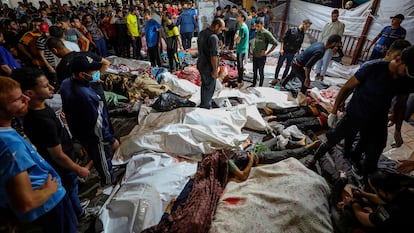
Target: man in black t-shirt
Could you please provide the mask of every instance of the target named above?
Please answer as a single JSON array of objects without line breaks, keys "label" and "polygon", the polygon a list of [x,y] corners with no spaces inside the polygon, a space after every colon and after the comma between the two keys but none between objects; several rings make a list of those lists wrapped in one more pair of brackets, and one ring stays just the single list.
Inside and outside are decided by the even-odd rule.
[{"label": "man in black t-shirt", "polygon": [[61,178],[63,184],[72,203],[73,209],[79,218],[83,213],[78,194],[78,185],[77,176],[86,177],[90,174],[88,169],[77,164],[73,161],[75,154],[73,143],[69,133],[62,122],[51,108],[45,104],[45,100],[53,96],[54,89],[50,84],[47,78],[40,70],[29,68],[23,68],[14,70],[11,76],[20,83],[23,93],[30,97],[29,106],[29,110],[27,114],[24,118],[24,131],[31,141],[36,147],[40,155],[46,159],[58,173]]}]

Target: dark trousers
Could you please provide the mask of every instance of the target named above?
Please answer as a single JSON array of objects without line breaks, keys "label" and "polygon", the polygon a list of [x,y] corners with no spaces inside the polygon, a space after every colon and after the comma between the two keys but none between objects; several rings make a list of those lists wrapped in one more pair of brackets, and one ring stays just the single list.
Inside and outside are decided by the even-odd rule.
[{"label": "dark trousers", "polygon": [[259,84],[259,86],[263,86],[264,76],[264,68],[266,61],[266,57],[264,56],[262,57],[253,57],[253,86],[256,86],[257,80],[257,72],[259,72],[260,79]]},{"label": "dark trousers", "polygon": [[174,72],[174,71],[178,70],[179,66],[179,62],[177,50],[175,49],[167,49],[167,54],[169,63],[169,67],[170,71]]},{"label": "dark trousers", "polygon": [[[365,152],[365,158],[363,162],[363,171],[365,182],[367,179],[367,175],[375,171],[377,167],[378,160],[382,152],[386,145],[387,135],[387,120],[364,120],[353,117],[346,113],[338,122],[335,128],[330,130],[326,135],[327,139],[317,150],[314,158],[319,159],[334,146],[343,139],[345,139],[344,156],[348,157],[357,133],[360,132],[360,142],[362,147],[362,151]],[[354,161],[358,160],[358,158],[350,158]]]},{"label": "dark trousers", "polygon": [[102,57],[107,57],[107,49],[106,42],[104,38],[100,38],[102,39],[94,40],[95,45],[96,43],[97,49],[96,47],[97,51],[97,54]]},{"label": "dark trousers", "polygon": [[94,166],[98,172],[99,175],[101,180],[101,184],[104,185],[112,184],[115,180],[113,176],[112,162],[111,161],[110,147],[107,143],[99,142],[95,144],[82,144],[90,157],[92,158],[94,165]]},{"label": "dark trousers", "polygon": [[284,54],[279,56],[278,63],[275,72],[275,79],[278,79],[278,76],[281,68],[285,60],[286,60],[286,64],[284,72],[282,76],[282,79],[286,77],[288,74],[294,57],[295,53],[287,53],[285,52]]},{"label": "dark trousers", "polygon": [[148,53],[149,59],[151,63],[152,67],[159,66],[157,67],[161,67],[162,66],[161,62],[160,53],[158,45],[152,47],[148,47]]},{"label": "dark trousers", "polygon": [[289,74],[286,78],[282,80],[281,85],[284,86],[291,80],[295,77],[298,77],[301,81],[302,82],[301,91],[305,95],[308,88],[308,87],[305,86],[305,80],[306,78],[304,68],[299,66],[294,63],[293,62],[291,71]]},{"label": "dark trousers", "polygon": [[78,178],[76,173],[74,172],[69,172],[65,174],[59,174],[61,178],[62,184],[66,190],[67,194],[67,195],[71,201],[72,206],[75,213],[78,217],[82,215],[83,211],[82,207],[81,206],[78,194]]},{"label": "dark trousers", "polygon": [[243,82],[243,76],[244,66],[244,62],[245,54],[236,53],[237,57],[237,62],[238,78],[238,83],[239,83]]},{"label": "dark trousers", "polygon": [[184,33],[181,33],[182,45],[184,50],[191,48],[191,41],[193,36],[193,32],[188,32]]},{"label": "dark trousers", "polygon": [[[141,47],[142,49],[141,37],[137,36],[139,37],[134,37],[134,40],[131,40],[131,42],[133,49],[133,58],[136,59],[141,59]],[[128,53],[129,55],[129,50]]]},{"label": "dark trousers", "polygon": [[200,71],[201,79],[202,82],[201,87],[201,102],[199,107],[202,108],[210,109],[211,107],[211,102],[214,92],[216,84],[216,79],[213,78],[211,74],[211,71],[204,72]]},{"label": "dark trousers", "polygon": [[234,39],[236,32],[235,30],[229,30],[225,32],[225,45],[228,46],[229,49],[232,50],[234,45]]},{"label": "dark trousers", "polygon": [[34,221],[42,227],[44,233],[76,233],[77,231],[78,220],[72,207],[71,201],[66,194],[63,199],[52,209],[48,212]]}]

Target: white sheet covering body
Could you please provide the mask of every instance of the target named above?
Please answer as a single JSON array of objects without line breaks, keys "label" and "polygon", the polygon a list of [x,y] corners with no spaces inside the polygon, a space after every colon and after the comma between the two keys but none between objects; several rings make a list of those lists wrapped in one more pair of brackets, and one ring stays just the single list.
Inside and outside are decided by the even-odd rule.
[{"label": "white sheet covering body", "polygon": [[210,232],[213,233],[220,232],[233,233],[248,232],[281,232],[285,233],[290,232],[305,232],[332,233],[333,229],[330,217],[328,201],[329,187],[323,178],[305,167],[297,159],[289,158],[278,163],[252,168],[248,179],[244,182],[239,183],[231,182],[227,184],[225,192],[220,199],[214,218]]},{"label": "white sheet covering body", "polygon": [[179,162],[173,158],[163,153],[147,153],[134,156],[129,162],[120,188],[110,201],[107,206],[104,206],[99,217],[103,224],[105,233],[141,232],[143,230],[158,223],[160,220],[166,207],[172,199],[179,195],[190,177],[195,174],[197,167],[197,163]]}]

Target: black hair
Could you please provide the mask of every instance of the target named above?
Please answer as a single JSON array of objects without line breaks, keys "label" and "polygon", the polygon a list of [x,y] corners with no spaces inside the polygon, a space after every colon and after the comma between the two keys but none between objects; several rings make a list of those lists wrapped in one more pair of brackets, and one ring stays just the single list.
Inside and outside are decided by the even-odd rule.
[{"label": "black hair", "polygon": [[165,14],[164,14],[168,19],[172,19],[172,14],[169,12],[165,12]]},{"label": "black hair", "polygon": [[222,9],[219,5],[217,8],[216,6],[216,11],[221,11]]},{"label": "black hair", "polygon": [[237,7],[238,6],[234,5],[233,4],[232,9],[237,9]]},{"label": "black hair", "polygon": [[247,166],[249,162],[248,152],[246,151],[236,151],[235,153],[234,151],[233,157],[230,158],[233,159],[233,160],[235,164],[239,169],[240,170],[244,170]]},{"label": "black hair", "polygon": [[49,50],[53,49],[53,48],[57,49],[61,49],[65,48],[65,46],[63,42],[60,38],[54,37],[50,37],[47,41],[47,46]]},{"label": "black hair", "polygon": [[327,44],[338,43],[336,42],[341,42],[341,36],[340,36],[336,34],[334,35],[332,35],[328,38],[327,43]]},{"label": "black hair", "polygon": [[338,14],[339,16],[339,12],[338,9],[334,9],[331,14]]},{"label": "black hair", "polygon": [[371,184],[375,189],[382,190],[385,192],[392,193],[396,193],[405,188],[414,188],[414,178],[411,177],[403,174],[390,172],[385,170],[377,170],[369,175],[369,180]]},{"label": "black hair", "polygon": [[68,19],[70,18],[64,15],[59,17],[58,16],[57,22],[69,22],[70,20]]},{"label": "black hair", "polygon": [[218,25],[222,26],[224,22],[221,18],[217,18],[213,20],[211,26]]},{"label": "black hair", "polygon": [[44,75],[44,73],[40,70],[35,68],[26,67],[22,68],[14,69],[10,77],[20,83],[21,88],[23,92],[27,90],[31,89],[37,86],[38,85],[38,81],[37,81],[40,77]]},{"label": "black hair", "polygon": [[64,29],[61,28],[57,26],[53,25],[49,27],[49,33],[51,37],[62,38],[64,34]]},{"label": "black hair", "polygon": [[395,41],[391,44],[391,45],[389,49],[389,51],[399,51],[399,50],[401,51],[405,49],[406,48],[411,46],[411,43],[408,41],[403,39],[399,39]]}]

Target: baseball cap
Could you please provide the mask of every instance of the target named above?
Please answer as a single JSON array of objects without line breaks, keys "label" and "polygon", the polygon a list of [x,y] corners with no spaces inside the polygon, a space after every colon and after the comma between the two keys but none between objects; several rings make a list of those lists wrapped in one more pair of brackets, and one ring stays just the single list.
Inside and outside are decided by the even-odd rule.
[{"label": "baseball cap", "polygon": [[410,78],[414,78],[414,46],[410,46],[402,51],[401,56],[402,61],[406,66],[407,74]]},{"label": "baseball cap", "polygon": [[404,20],[405,17],[403,16],[405,15],[399,14],[396,15],[389,18],[391,19],[396,18],[403,20]]},{"label": "baseball cap", "polygon": [[312,24],[312,22],[308,19],[304,19],[302,22],[305,24]]},{"label": "baseball cap", "polygon": [[40,32],[45,33],[47,33],[49,30],[49,24],[46,22],[42,22],[39,27]]},{"label": "baseball cap", "polygon": [[82,55],[74,58],[71,64],[71,66],[73,73],[77,74],[81,72],[86,72],[91,71],[98,70],[102,67],[102,63],[100,62],[94,61],[93,58],[90,57],[86,55]]}]

